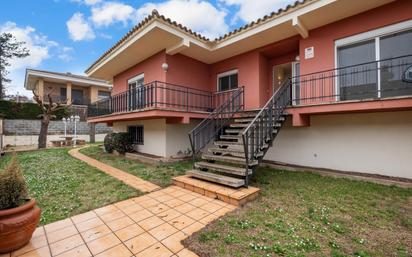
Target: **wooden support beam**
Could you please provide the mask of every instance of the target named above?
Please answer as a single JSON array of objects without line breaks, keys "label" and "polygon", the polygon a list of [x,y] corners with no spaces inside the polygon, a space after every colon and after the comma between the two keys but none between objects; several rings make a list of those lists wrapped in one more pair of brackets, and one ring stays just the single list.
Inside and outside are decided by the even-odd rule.
[{"label": "wooden support beam", "polygon": [[293,17],[292,22],[292,24],[293,26],[302,37],[303,38],[307,38],[309,36],[309,32],[305,26],[304,25],[299,18],[299,17],[295,16],[297,17]]}]

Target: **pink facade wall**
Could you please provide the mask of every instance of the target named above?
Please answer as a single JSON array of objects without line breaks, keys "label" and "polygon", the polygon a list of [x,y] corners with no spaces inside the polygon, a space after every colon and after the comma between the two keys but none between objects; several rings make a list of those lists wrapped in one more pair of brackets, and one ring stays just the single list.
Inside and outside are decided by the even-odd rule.
[{"label": "pink facade wall", "polygon": [[[348,18],[310,31],[308,38],[300,40],[300,48],[301,74],[306,74],[335,68],[334,45],[336,40],[354,35],[389,25],[407,20],[412,19],[412,2],[409,0],[400,0],[392,3]],[[304,48],[314,46],[315,50],[315,57],[307,60],[304,59]]]}]

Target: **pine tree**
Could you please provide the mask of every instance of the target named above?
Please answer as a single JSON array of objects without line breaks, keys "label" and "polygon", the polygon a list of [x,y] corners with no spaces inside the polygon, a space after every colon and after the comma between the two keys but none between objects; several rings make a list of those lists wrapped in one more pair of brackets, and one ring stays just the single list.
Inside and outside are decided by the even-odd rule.
[{"label": "pine tree", "polygon": [[7,68],[11,65],[10,61],[15,58],[24,58],[29,56],[29,50],[24,46],[25,42],[18,42],[12,34],[8,33],[2,33],[0,36],[0,99],[3,99],[5,92],[5,83],[9,83],[12,81],[7,78],[8,73]]}]

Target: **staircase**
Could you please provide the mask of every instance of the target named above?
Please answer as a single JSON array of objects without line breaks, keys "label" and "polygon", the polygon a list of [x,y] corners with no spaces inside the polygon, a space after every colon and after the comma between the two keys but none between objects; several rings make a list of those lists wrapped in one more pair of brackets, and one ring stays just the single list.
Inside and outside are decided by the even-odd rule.
[{"label": "staircase", "polygon": [[[271,98],[260,111],[243,111],[243,88],[234,94],[223,105],[218,108],[207,118],[194,129],[189,134],[193,152],[193,169],[188,171],[187,174],[192,177],[236,188],[248,186],[250,177],[254,174],[256,168],[262,160],[277,135],[285,120],[285,115],[284,110],[290,103],[290,97],[289,82],[285,82],[280,88]],[[202,149],[201,160],[197,160],[196,156]]]}]

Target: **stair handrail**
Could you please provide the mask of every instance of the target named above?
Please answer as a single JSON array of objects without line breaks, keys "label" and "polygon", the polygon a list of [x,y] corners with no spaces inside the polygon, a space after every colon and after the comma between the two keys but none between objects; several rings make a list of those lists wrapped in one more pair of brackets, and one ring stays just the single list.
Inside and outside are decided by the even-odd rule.
[{"label": "stair handrail", "polygon": [[242,133],[242,137],[245,156],[246,170],[245,184],[248,186],[249,180],[249,169],[251,161],[259,161],[258,155],[264,148],[264,144],[267,144],[273,140],[273,130],[275,124],[283,114],[285,109],[291,102],[291,79],[286,79],[276,92],[272,96],[265,105],[254,118],[252,121],[245,129]]},{"label": "stair handrail", "polygon": [[192,150],[193,166],[195,160],[196,154],[208,144],[212,139],[217,137],[223,132],[223,128],[229,124],[234,115],[244,108],[244,87],[239,87],[238,89],[231,92],[232,95],[224,102],[216,108],[204,119],[194,128],[188,133]]}]

